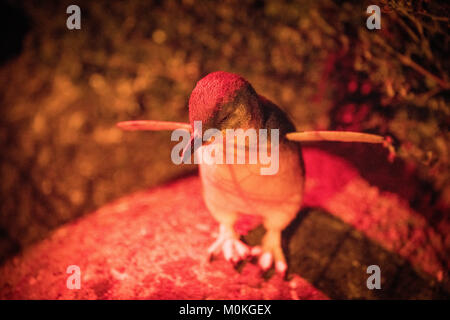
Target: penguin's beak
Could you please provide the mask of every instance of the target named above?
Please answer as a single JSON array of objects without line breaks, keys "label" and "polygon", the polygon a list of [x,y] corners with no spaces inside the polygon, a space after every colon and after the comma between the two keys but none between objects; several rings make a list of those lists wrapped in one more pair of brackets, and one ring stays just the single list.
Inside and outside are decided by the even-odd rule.
[{"label": "penguin's beak", "polygon": [[181,155],[183,164],[184,163],[190,163],[191,156],[195,153],[198,148],[202,146],[202,137],[196,132],[192,133],[192,134],[189,142],[183,150]]}]

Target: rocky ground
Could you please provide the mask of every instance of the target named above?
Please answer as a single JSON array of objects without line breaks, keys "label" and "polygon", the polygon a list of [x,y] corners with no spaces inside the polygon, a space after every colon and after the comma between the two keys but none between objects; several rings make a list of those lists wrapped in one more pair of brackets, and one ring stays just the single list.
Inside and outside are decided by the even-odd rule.
[{"label": "rocky ground", "polygon": [[[206,210],[200,193],[201,185],[197,174],[179,179],[159,187],[142,191],[119,199],[86,216],[59,228],[47,239],[29,248],[22,254],[8,261],[0,270],[0,298],[5,299],[330,299],[446,299],[450,298],[450,288],[447,275],[448,261],[440,258],[445,249],[438,240],[438,236],[420,213],[412,209],[404,198],[384,189],[397,187],[391,184],[383,185],[364,177],[350,161],[331,152],[309,147],[304,152],[307,174],[305,206],[296,219],[284,232],[283,240],[289,263],[289,275],[286,280],[271,272],[263,275],[252,261],[234,268],[222,258],[209,262],[205,251],[217,235],[217,224]],[[374,155],[372,165],[379,164],[365,173],[384,172],[397,175],[397,179],[408,189],[411,177],[398,175],[397,166],[387,163],[384,152],[381,148],[370,146],[364,151]],[[246,215],[238,222],[237,229],[248,244],[257,244],[264,231],[255,218]],[[378,264],[381,270],[381,290],[367,290],[367,265]],[[69,290],[66,285],[68,275],[65,271],[69,265],[78,265],[81,271],[81,289]]]}]

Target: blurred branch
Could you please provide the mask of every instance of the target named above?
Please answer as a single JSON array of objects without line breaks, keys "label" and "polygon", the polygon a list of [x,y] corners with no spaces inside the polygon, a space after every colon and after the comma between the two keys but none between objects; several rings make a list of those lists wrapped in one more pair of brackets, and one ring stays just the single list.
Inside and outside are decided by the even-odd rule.
[{"label": "blurred branch", "polygon": [[438,21],[449,22],[450,20],[449,18],[445,17],[440,17],[436,16],[423,12],[417,12],[417,14],[425,16],[431,18],[433,20]]},{"label": "blurred branch", "polygon": [[432,80],[440,85],[444,89],[450,89],[450,84],[445,80],[440,78],[424,68],[415,62],[409,57],[398,52],[390,46],[379,36],[375,35],[374,38],[375,42],[379,44],[386,49],[390,53],[394,55],[405,65],[413,69],[422,75]]}]

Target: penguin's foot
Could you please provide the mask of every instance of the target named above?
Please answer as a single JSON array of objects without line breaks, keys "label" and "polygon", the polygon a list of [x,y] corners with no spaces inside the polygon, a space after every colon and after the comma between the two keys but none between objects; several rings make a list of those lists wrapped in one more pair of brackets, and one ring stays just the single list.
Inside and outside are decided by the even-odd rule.
[{"label": "penguin's foot", "polygon": [[267,271],[269,269],[274,265],[277,272],[284,275],[287,270],[287,265],[281,246],[279,233],[269,231],[265,235],[262,242],[262,247],[255,247],[251,249],[251,254],[255,256],[259,256],[258,260],[258,264],[263,271]]},{"label": "penguin's foot", "polygon": [[228,231],[221,227],[221,231],[219,236],[217,240],[209,247],[208,252],[210,259],[218,255],[222,252],[226,260],[234,264],[238,262],[247,258],[250,254],[250,250],[248,246],[238,239],[238,235],[233,231]]},{"label": "penguin's foot", "polygon": [[210,259],[220,254],[220,251],[222,251],[225,259],[230,262],[235,263],[245,259],[249,256],[250,250],[248,246],[241,241],[237,239],[229,238],[219,238],[209,247],[208,252]]},{"label": "penguin's foot", "polygon": [[281,257],[274,253],[276,251],[264,249],[258,246],[252,248],[251,253],[252,256],[259,256],[258,260],[258,264],[263,271],[267,271],[275,264],[275,270],[279,273],[283,275],[287,272],[287,264],[283,255]]}]

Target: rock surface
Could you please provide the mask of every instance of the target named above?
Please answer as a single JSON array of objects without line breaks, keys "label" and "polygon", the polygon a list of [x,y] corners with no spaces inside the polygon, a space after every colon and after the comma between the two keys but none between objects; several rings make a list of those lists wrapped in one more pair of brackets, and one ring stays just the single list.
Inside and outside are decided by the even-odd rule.
[{"label": "rock surface", "polygon": [[[268,274],[262,275],[254,262],[249,262],[234,268],[222,258],[209,262],[206,255],[207,248],[217,234],[217,225],[206,209],[201,196],[200,179],[195,175],[179,179],[163,186],[136,193],[117,200],[92,213],[59,228],[43,241],[30,247],[21,254],[9,260],[0,269],[0,299],[267,299],[438,298],[449,298],[445,265],[439,260],[440,251],[425,240],[425,235],[433,237],[434,231],[422,216],[410,208],[407,201],[396,194],[370,184],[348,160],[317,149],[306,148],[304,152],[307,174],[305,207],[283,235],[290,273],[287,281],[278,275]],[[252,216],[245,216],[239,222],[237,228],[247,242],[256,244],[264,230]],[[378,264],[382,272],[382,290],[367,290],[367,265]],[[66,283],[69,276],[66,272],[69,265],[79,266],[81,273],[81,289],[68,289]]]}]

